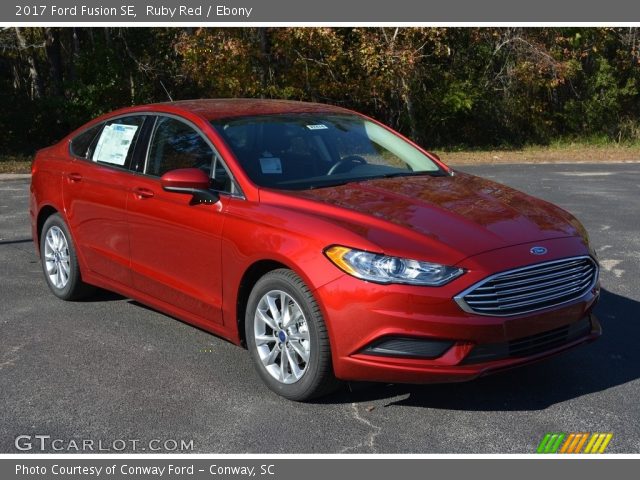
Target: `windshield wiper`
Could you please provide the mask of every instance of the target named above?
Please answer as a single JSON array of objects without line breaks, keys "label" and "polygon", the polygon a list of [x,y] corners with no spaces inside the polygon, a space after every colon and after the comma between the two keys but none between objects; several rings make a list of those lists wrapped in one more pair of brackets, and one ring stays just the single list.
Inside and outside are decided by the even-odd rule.
[{"label": "windshield wiper", "polygon": [[346,185],[352,183],[357,183],[362,181],[366,179],[360,178],[355,179],[350,179],[324,183],[311,185],[303,189],[310,190]]},{"label": "windshield wiper", "polygon": [[[301,184],[296,187],[290,186],[295,190],[312,190],[346,185],[348,184],[364,182],[372,180],[409,176],[428,176],[437,177],[448,176],[444,171],[426,171],[414,172],[408,171],[406,172],[396,172],[378,175],[340,179],[333,181],[324,180],[314,184],[306,185]],[[280,185],[285,185],[289,182],[284,182]]]},{"label": "windshield wiper", "polygon": [[437,171],[429,171],[407,172],[396,172],[379,175],[364,178],[366,180],[372,180],[386,178],[392,178],[410,176],[426,176],[439,177],[448,175],[444,172],[439,170]]}]

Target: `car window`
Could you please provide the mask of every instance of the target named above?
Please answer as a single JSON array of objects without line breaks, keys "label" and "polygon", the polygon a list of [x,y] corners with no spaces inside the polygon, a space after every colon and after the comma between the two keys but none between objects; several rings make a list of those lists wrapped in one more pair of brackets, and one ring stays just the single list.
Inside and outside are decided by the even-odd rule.
[{"label": "car window", "polygon": [[210,146],[199,132],[189,125],[175,118],[162,116],[157,119],[155,129],[152,135],[146,166],[145,173],[154,176],[160,176],[169,171],[182,168],[199,168],[206,172],[211,179],[211,189],[223,192],[234,192],[233,182],[224,164],[217,154]]},{"label": "car window", "polygon": [[151,141],[147,162],[146,173],[155,176],[160,176],[171,170],[183,168],[201,168],[210,175],[215,153],[198,132],[185,123],[170,117],[159,117]]},{"label": "car window", "polygon": [[145,116],[130,116],[119,118],[106,122],[102,131],[93,141],[87,154],[95,163],[104,164],[125,168],[129,168],[134,150]]},{"label": "car window", "polygon": [[306,189],[394,176],[427,175],[439,176],[447,174],[425,154],[395,133],[363,117],[345,114],[275,114],[250,117],[238,117],[211,121],[213,125],[229,146],[247,174],[259,186],[283,189]]},{"label": "car window", "polygon": [[83,158],[88,158],[88,154],[90,150],[90,147],[98,134],[104,126],[104,124],[99,124],[81,133],[72,139],[70,145],[70,150],[73,155]]}]

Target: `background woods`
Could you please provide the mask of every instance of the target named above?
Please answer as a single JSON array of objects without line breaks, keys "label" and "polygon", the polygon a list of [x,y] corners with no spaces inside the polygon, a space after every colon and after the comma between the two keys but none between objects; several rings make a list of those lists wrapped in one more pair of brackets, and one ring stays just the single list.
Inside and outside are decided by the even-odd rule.
[{"label": "background woods", "polygon": [[341,105],[361,111],[393,126],[427,147],[506,147],[548,143],[560,138],[597,139],[619,142],[640,142],[640,40],[637,28],[139,28],[40,28],[2,27],[0,37],[0,154],[29,153],[54,141],[92,117],[125,105],[199,97],[262,97],[317,101]]}]

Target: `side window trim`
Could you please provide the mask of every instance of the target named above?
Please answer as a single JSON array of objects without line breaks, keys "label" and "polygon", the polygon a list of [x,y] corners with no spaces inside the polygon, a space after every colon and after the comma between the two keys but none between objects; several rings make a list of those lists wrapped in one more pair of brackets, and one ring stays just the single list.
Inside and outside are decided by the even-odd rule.
[{"label": "side window trim", "polygon": [[133,173],[143,174],[146,166],[146,161],[148,154],[149,147],[151,142],[151,137],[155,128],[157,116],[153,114],[147,114],[141,129],[141,131],[136,143],[130,168]]},{"label": "side window trim", "polygon": [[146,176],[154,178],[159,178],[158,176],[147,173],[149,166],[150,153],[159,123],[159,118],[164,117],[171,118],[184,124],[192,129],[202,138],[212,151],[215,159],[212,163],[211,178],[215,178],[215,168],[219,161],[229,177],[231,185],[231,192],[219,190],[212,190],[219,194],[228,195],[236,198],[247,199],[244,195],[233,175],[227,166],[219,152],[205,134],[195,124],[184,118],[176,115],[165,113],[154,113],[155,117],[153,127],[151,131],[147,145],[142,173]]},{"label": "side window trim", "polygon": [[151,148],[156,136],[157,131],[159,124],[159,118],[168,115],[156,115],[154,119],[153,126],[151,130],[147,144],[144,161],[144,165],[141,173],[146,176],[157,178],[160,178],[156,175],[148,173],[150,157]]}]

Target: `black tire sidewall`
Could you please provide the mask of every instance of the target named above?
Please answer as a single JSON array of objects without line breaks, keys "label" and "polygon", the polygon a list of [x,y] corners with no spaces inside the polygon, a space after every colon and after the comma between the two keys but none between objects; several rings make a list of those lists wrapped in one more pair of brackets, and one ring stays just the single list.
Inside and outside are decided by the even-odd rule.
[{"label": "black tire sidewall", "polygon": [[[312,393],[317,387],[320,363],[319,359],[321,338],[317,323],[322,321],[313,311],[313,307],[306,296],[311,294],[303,291],[287,276],[283,275],[277,271],[266,275],[256,283],[249,297],[246,311],[245,326],[245,331],[247,346],[257,371],[262,379],[271,390],[284,397],[293,400],[302,400],[312,397]],[[310,357],[307,369],[301,379],[292,384],[284,384],[276,380],[263,366],[256,349],[254,334],[255,311],[260,300],[270,290],[281,290],[287,293],[298,303],[304,314],[309,331],[311,346]]]}]

